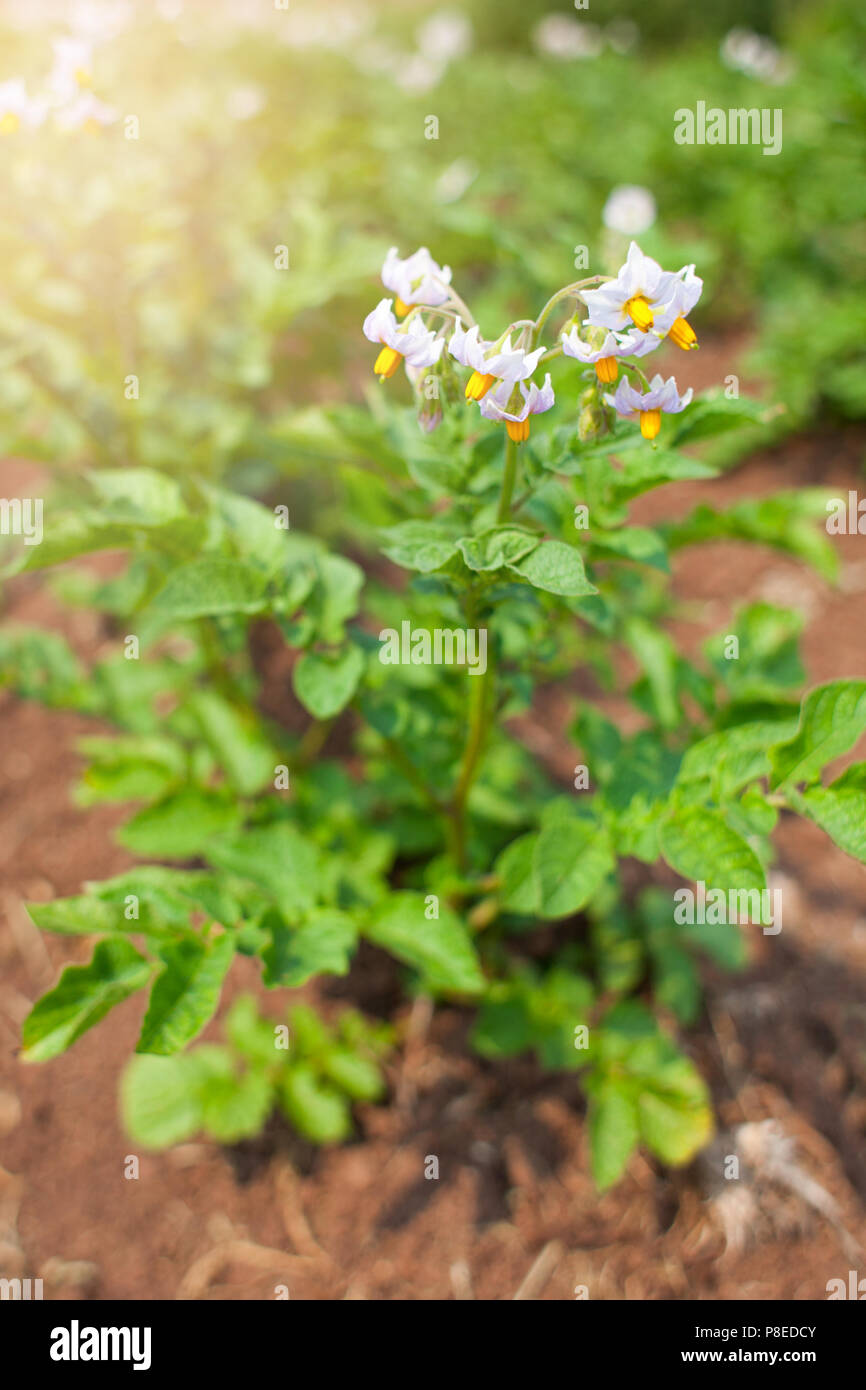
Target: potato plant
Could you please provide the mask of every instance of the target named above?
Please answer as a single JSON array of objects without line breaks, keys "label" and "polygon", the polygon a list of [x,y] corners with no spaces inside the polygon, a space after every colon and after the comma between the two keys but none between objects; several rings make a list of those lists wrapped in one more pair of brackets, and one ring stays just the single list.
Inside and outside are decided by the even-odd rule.
[{"label": "potato plant", "polygon": [[[22,693],[108,721],[117,733],[87,737],[79,800],[136,803],[117,838],[142,864],[75,896],[29,907],[39,929],[97,938],[89,964],[68,966],[22,1025],[25,1061],[54,1059],[133,993],[149,995],[123,1105],[131,1132],[157,1147],[202,1129],[227,1142],[257,1132],[275,1103],[308,1139],[332,1143],[347,1134],[350,1104],[381,1098],[380,1059],[389,1037],[351,1013],[326,1026],[309,1005],[293,1004],[294,1051],[279,1052],[274,1028],[243,1003],[228,1016],[229,1048],[192,1044],[213,1015],[237,953],[257,960],[265,986],[293,992],[323,977],[348,975],[362,941],[394,958],[407,994],[471,1012],[471,1044],[488,1062],[531,1053],[541,1068],[574,1073],[575,1103],[586,1096],[593,1171],[601,1189],[616,1182],[639,1143],[667,1165],[688,1163],[714,1127],[707,1086],[676,1034],[700,1015],[700,956],[734,968],[744,960],[749,933],[776,933],[783,923],[767,879],[780,814],[808,816],[847,852],[866,862],[866,763],[823,780],[824,769],[866,730],[866,681],[850,678],[802,693],[798,615],[762,602],[743,605],[695,659],[668,632],[670,560],[684,547],[727,538],[783,550],[832,578],[835,553],[815,522],[826,514],[824,493],[805,490],[694,510],[651,527],[631,520],[634,499],[671,482],[712,477],[712,464],[684,449],[761,419],[761,406],[716,390],[694,399],[646,361],[666,341],[685,353],[694,348],[702,284],[693,265],[667,271],[634,244],[616,276],[594,275],[560,286],[531,318],[479,327],[451,272],[425,250],[383,260],[384,295],[363,322],[375,375],[368,418],[343,460],[388,493],[384,526],[362,517],[350,558],[294,523],[294,491],[254,498],[196,469],[100,466],[47,498],[42,544],[22,548],[15,565],[29,571],[108,549],[126,554],[114,578],[81,579],[80,597],[107,615],[116,650],[86,671],[56,634],[7,629],[0,647],[5,682]],[[522,718],[554,687],[572,693],[573,779],[558,782],[521,738]],[[257,635],[267,628],[285,663],[263,713]],[[623,695],[634,708],[628,720],[611,711]]]}]

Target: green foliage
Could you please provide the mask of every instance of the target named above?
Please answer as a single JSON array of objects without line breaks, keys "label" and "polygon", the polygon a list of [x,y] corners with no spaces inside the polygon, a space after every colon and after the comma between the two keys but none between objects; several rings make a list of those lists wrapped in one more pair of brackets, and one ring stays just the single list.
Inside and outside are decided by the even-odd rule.
[{"label": "green foliage", "polygon": [[[97,938],[89,964],[69,966],[23,1024],[24,1057],[54,1059],[133,993],[148,991],[139,1040],[123,1084],[124,1123],[139,1142],[160,1149],[202,1131],[225,1144],[258,1132],[276,1106],[305,1138],[331,1144],[350,1134],[352,1103],[381,1099],[385,1032],[348,1013],[330,1030],[306,1004],[293,1003],[287,1052],[248,999],[228,1011],[225,1044],[193,1044],[215,1014],[236,952],[257,963],[265,986],[293,991],[351,973],[357,951],[385,953],[406,990],[473,1013],[472,1043],[491,1065],[518,1055],[569,1073],[586,1094],[593,1172],[602,1189],[617,1181],[639,1142],[664,1163],[688,1163],[712,1132],[708,1091],[675,1034],[700,1018],[702,956],[736,969],[760,923],[677,921],[672,876],[761,899],[780,813],[804,815],[862,862],[866,764],[822,777],[866,730],[866,683],[839,680],[801,697],[800,616],[763,602],[747,605],[692,659],[669,624],[668,574],[680,549],[719,541],[773,548],[835,580],[823,490],[786,491],[638,525],[633,502],[666,484],[709,479],[746,449],[828,409],[854,418],[865,400],[859,147],[863,85],[849,52],[860,22],[841,5],[829,25],[800,7],[776,36],[797,61],[783,89],[721,65],[714,39],[678,48],[661,16],[638,15],[647,46],[609,42],[580,68],[527,50],[531,7],[475,0],[476,52],[449,65],[435,100],[461,117],[424,142],[429,95],[396,91],[390,70],[371,80],[360,43],[297,53],[265,31],[226,32],[209,16],[189,46],[163,21],[128,32],[99,53],[99,83],[148,127],[140,150],[110,128],[95,144],[31,131],[27,157],[9,159],[0,236],[4,257],[0,446],[55,466],[40,545],[4,547],[4,574],[49,570],[59,596],[99,614],[106,640],[89,670],[55,634],[18,628],[0,634],[0,684],[100,722],[82,744],[78,801],[127,807],[117,841],[146,864],[29,912],[40,930]],[[436,367],[443,419],[434,434],[417,430],[418,383],[354,389],[372,349],[356,328],[385,249],[433,228],[440,257],[469,268],[464,287],[486,332],[538,307],[573,269],[576,240],[588,238],[592,273],[615,270],[628,240],[601,225],[602,201],[639,167],[661,210],[643,248],[667,264],[700,261],[708,326],[748,329],[774,405],[718,387],[670,417],[652,444],[602,402],[594,371],[558,357],[558,332],[580,306],[580,288],[514,329],[548,350],[558,403],[518,449],[464,401],[465,382],[446,352]],[[678,147],[670,124],[683,92],[711,90],[719,107],[785,106],[783,151]],[[516,734],[540,687],[601,691],[573,712],[574,787],[555,786]],[[484,661],[383,663],[377,632],[485,633]],[[15,63],[38,67],[41,37],[3,31]],[[228,116],[244,83],[260,91],[267,116]],[[369,22],[409,43],[409,23],[395,5]],[[119,557],[108,579],[86,562],[105,551]],[[630,702],[629,721],[606,712],[612,695]],[[155,101],[146,72],[165,74]],[[395,140],[395,100],[407,119]],[[121,389],[134,370],[141,396]]]},{"label": "green foliage", "polygon": [[281,1112],[299,1134],[317,1144],[338,1143],[352,1132],[352,1104],[379,1101],[386,1090],[380,1061],[391,1045],[391,1032],[386,1026],[369,1024],[359,1013],[343,1011],[335,1031],[325,1026],[312,1009],[299,1005],[288,1014],[288,1025],[275,1025],[259,1014],[252,996],[239,996],[225,1017],[226,1044],[202,1044],[189,1051],[160,1056],[136,1056],[127,1066],[122,1080],[121,1105],[124,1124],[133,1140],[158,1151],[203,1132],[221,1144],[231,1144],[257,1133],[275,1108]]}]

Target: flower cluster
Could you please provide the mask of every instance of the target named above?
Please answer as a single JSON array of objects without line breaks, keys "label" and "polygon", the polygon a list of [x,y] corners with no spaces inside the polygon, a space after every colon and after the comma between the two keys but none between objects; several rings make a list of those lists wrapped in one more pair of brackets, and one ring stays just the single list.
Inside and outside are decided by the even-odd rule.
[{"label": "flower cluster", "polygon": [[[529,437],[531,416],[549,410],[556,401],[549,371],[540,383],[532,378],[540,366],[562,354],[594,369],[598,384],[612,385],[622,369],[639,378],[643,391],[623,376],[614,394],[605,394],[604,403],[625,418],[638,420],[643,437],[652,441],[659,432],[662,413],[678,413],[691,401],[692,389],[680,395],[673,376],[666,381],[657,373],[649,382],[635,362],[668,340],[685,350],[697,347],[697,338],[687,316],[700,298],[703,283],[690,264],[675,272],[664,271],[632,241],[626,261],[615,277],[595,276],[557,291],[535,320],[517,320],[496,339],[483,339],[465,304],[453,288],[451,270],[436,263],[425,246],[404,260],[391,247],[382,268],[382,281],[394,298],[383,298],[363,323],[366,337],[381,347],[373,369],[383,379],[393,375],[402,361],[417,392],[432,383],[434,400],[439,401],[439,381],[447,363],[455,362],[469,371],[463,395],[486,419],[505,425],[509,438],[518,445]],[[585,319],[574,313],[557,346],[549,348],[537,342],[549,316],[559,304],[573,298],[584,308]],[[430,392],[425,389],[426,400],[418,421],[425,430],[434,429],[443,416],[438,404],[430,408]]]},{"label": "flower cluster", "polygon": [[53,65],[41,90],[35,95],[31,95],[24,80],[18,77],[0,83],[0,135],[11,135],[22,129],[37,129],[53,118],[57,128],[66,131],[82,129],[99,130],[117,119],[117,112],[97,97],[91,89],[93,45],[86,37],[66,36],[52,41]]}]

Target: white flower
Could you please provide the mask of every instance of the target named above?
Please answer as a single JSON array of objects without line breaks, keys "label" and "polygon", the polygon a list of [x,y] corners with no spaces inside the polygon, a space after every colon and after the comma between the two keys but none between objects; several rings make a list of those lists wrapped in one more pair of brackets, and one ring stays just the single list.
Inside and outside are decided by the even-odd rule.
[{"label": "white flower", "polygon": [[265,95],[261,88],[252,84],[233,88],[227,95],[225,106],[227,115],[232,119],[239,121],[244,121],[254,118],[265,108]]},{"label": "white flower", "polygon": [[386,298],[381,300],[364,321],[363,332],[369,340],[383,345],[374,365],[374,372],[381,377],[392,377],[402,359],[412,367],[430,367],[438,361],[444,346],[444,340],[425,327],[420,317],[413,316],[403,325],[399,324],[391,309],[392,300]]},{"label": "white flower", "polygon": [[418,50],[428,58],[438,62],[447,63],[466,55],[471,47],[472,37],[472,26],[466,15],[457,10],[442,10],[432,14],[419,27],[417,33]]},{"label": "white flower", "polygon": [[75,97],[81,89],[89,87],[92,79],[93,43],[88,39],[77,37],[62,37],[52,41],[54,56],[54,64],[48,78],[48,87],[54,97],[61,101],[68,101]]},{"label": "white flower", "polygon": [[725,36],[720,49],[722,61],[727,67],[753,77],[777,84],[786,81],[793,73],[794,65],[771,40],[748,29],[734,28]]},{"label": "white flower", "polygon": [[510,333],[501,344],[481,339],[477,325],[466,331],[458,318],[454,333],[448,344],[450,354],[462,365],[473,369],[465,390],[467,400],[482,400],[498,378],[513,386],[516,381],[526,379],[532,374],[545,350],[543,346],[531,352],[512,346]]},{"label": "white flower", "polygon": [[398,61],[392,73],[393,79],[402,90],[411,93],[424,93],[430,91],[440,83],[445,73],[447,64],[441,60],[433,59],[422,53],[408,55]]},{"label": "white flower", "polygon": [[413,305],[436,307],[447,301],[452,273],[450,267],[440,267],[432,258],[428,249],[422,247],[406,259],[400,260],[396,247],[391,247],[388,252],[381,273],[382,282],[396,297],[395,310],[400,317],[404,316]]},{"label": "white flower", "polygon": [[92,92],[83,92],[71,102],[58,110],[55,115],[55,120],[59,128],[68,131],[82,129],[96,131],[114,122],[119,114],[116,110],[100,100]]},{"label": "white flower", "polygon": [[657,209],[655,199],[650,191],[640,186],[625,185],[616,188],[612,191],[602,211],[602,222],[611,230],[630,236],[640,235],[651,227],[656,219]]},{"label": "white flower", "polygon": [[696,337],[683,316],[697,302],[704,282],[694,274],[694,266],[683,267],[679,272],[664,272],[656,261],[642,253],[636,243],[632,240],[626,261],[615,278],[596,289],[583,291],[583,299],[587,306],[589,323],[619,331],[629,329],[633,323],[641,332],[651,331],[660,338],[671,333],[672,340],[682,347],[696,346]]},{"label": "white flower", "polygon": [[687,350],[698,346],[696,334],[685,317],[696,304],[702,292],[703,280],[695,275],[695,266],[692,264],[682,268],[678,275],[674,291],[674,303],[676,314],[667,334],[668,338],[680,348]]},{"label": "white flower", "polygon": [[44,103],[32,98],[28,95],[25,82],[20,79],[12,79],[0,84],[0,134],[12,134],[24,125],[34,128],[42,124],[45,118],[46,110]]},{"label": "white flower", "polygon": [[553,58],[564,60],[597,57],[603,49],[603,40],[598,26],[588,23],[581,23],[570,17],[557,14],[550,14],[540,21],[533,32],[533,42],[538,51]]},{"label": "white flower", "polygon": [[660,340],[655,335],[634,330],[624,334],[615,334],[609,330],[595,329],[594,334],[599,339],[596,343],[580,337],[578,326],[574,324],[569,333],[562,332],[561,338],[564,355],[577,359],[587,365],[594,363],[598,380],[609,384],[616,380],[618,373],[617,359],[628,356],[643,356],[659,346]]},{"label": "white flower", "polygon": [[480,410],[485,417],[495,422],[505,422],[508,436],[518,444],[528,439],[530,431],[529,415],[546,412],[555,404],[555,398],[549,372],[541,388],[534,381],[527,387],[522,380],[512,386],[510,382],[504,381],[480,401]]},{"label": "white flower", "polygon": [[674,377],[664,380],[659,373],[650,380],[650,389],[642,394],[624,378],[620,382],[614,395],[605,395],[606,404],[613,406],[620,415],[629,419],[639,418],[641,431],[644,438],[652,441],[659,433],[661,422],[661,413],[679,413],[691,402],[693,391],[691,387],[680,397]]}]

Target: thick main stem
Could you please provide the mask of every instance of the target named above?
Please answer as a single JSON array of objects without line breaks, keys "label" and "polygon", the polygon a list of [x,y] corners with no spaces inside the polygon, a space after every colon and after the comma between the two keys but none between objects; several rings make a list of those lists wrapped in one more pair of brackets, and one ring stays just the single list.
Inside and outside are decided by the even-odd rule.
[{"label": "thick main stem", "polygon": [[505,454],[504,469],[497,515],[497,524],[502,524],[509,519],[512,499],[516,480],[518,459],[517,443],[507,436]]},{"label": "thick main stem", "polygon": [[451,806],[452,848],[459,870],[464,873],[466,867],[465,818],[466,803],[474,780],[482,750],[488,723],[487,719],[488,691],[491,684],[493,671],[491,658],[488,652],[487,667],[481,676],[466,676],[471,681],[469,719],[466,741]]}]

